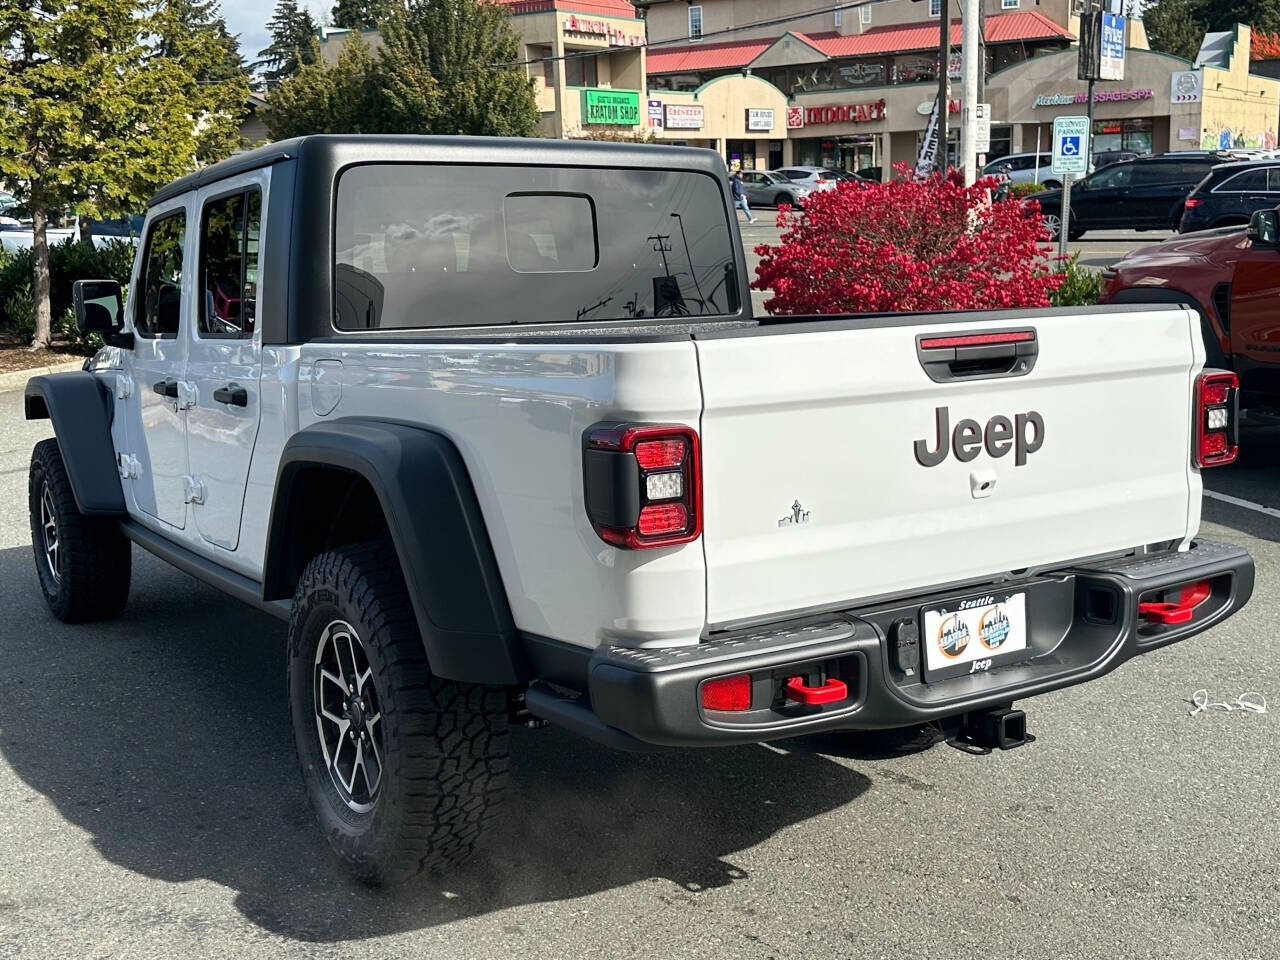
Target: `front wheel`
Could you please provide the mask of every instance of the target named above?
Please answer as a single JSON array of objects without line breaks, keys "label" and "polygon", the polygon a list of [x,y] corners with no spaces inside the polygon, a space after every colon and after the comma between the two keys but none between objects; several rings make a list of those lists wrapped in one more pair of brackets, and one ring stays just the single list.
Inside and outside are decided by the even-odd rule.
[{"label": "front wheel", "polygon": [[779,193],[774,199],[774,204],[775,208],[779,208],[784,205],[799,206],[799,201],[792,198],[789,194],[783,193]]},{"label": "front wheel", "polygon": [[114,517],[87,516],[79,512],[57,440],[47,439],[34,446],[29,473],[29,503],[30,525],[37,575],[44,598],[53,615],[64,622],[85,622],[117,616],[127,602],[131,578],[131,547]]},{"label": "front wheel", "polygon": [[295,593],[288,645],[289,696],[296,746],[307,791],[332,849],[356,877],[371,883],[396,882],[417,873],[462,861],[470,852],[505,791],[508,756],[507,698],[503,689],[451,682],[432,676],[394,546],[382,541],[340,548],[315,557],[305,569]]},{"label": "front wheel", "polygon": [[1055,213],[1043,214],[1043,226],[1049,241],[1057,241],[1061,231],[1061,217]]}]

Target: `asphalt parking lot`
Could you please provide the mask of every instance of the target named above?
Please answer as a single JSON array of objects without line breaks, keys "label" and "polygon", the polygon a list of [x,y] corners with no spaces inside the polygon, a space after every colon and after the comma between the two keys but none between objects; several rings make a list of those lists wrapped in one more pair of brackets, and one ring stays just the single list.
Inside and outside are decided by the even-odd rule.
[{"label": "asphalt parking lot", "polygon": [[[296,770],[284,700],[284,627],[136,551],[132,600],[121,620],[72,628],[51,619],[38,593],[25,515],[29,450],[49,427],[22,422],[20,393],[0,393],[0,579],[5,585],[0,627],[0,954],[6,958],[328,957],[413,958],[1033,958],[1270,958],[1280,953],[1280,841],[1274,797],[1280,712],[1280,643],[1275,634],[1280,566],[1280,431],[1248,431],[1241,465],[1208,475],[1212,491],[1255,506],[1205,499],[1205,535],[1245,544],[1258,560],[1258,585],[1250,607],[1214,631],[1127,665],[1100,681],[1024,703],[1037,742],[1007,753],[974,758],[942,745],[913,755],[885,755],[853,736],[644,757],[612,753],[555,730],[516,732],[508,818],[463,872],[387,894],[346,881],[326,856]],[[1188,714],[1187,700],[1198,687],[1221,699],[1256,689],[1273,700],[1273,712]]]}]

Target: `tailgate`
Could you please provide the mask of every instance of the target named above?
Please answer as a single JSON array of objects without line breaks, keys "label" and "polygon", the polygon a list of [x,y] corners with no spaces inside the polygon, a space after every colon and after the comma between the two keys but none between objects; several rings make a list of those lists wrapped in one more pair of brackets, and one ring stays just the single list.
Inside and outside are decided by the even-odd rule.
[{"label": "tailgate", "polygon": [[[1200,480],[1190,464],[1192,381],[1204,358],[1189,311],[1159,308],[1091,308],[1088,313],[971,314],[941,322],[920,316],[826,321],[762,328],[748,335],[712,334],[697,341],[704,400],[702,424],[708,623],[716,625],[924,590],[961,581],[1112,552],[1193,534],[1199,522]],[[948,364],[950,338],[1021,332],[1021,345],[962,349],[959,363]],[[999,371],[1018,364],[1004,357],[1018,349],[1030,372],[1001,376]],[[939,420],[947,420],[945,456],[939,457]],[[961,450],[950,442],[960,429]]]}]

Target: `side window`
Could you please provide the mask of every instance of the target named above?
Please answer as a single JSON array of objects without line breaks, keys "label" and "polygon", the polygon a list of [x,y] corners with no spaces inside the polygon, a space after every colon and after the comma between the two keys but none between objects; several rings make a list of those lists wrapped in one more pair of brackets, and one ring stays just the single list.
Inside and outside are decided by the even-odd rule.
[{"label": "side window", "polygon": [[252,336],[256,318],[256,297],[261,199],[260,191],[255,189],[207,201],[202,212],[200,236],[200,300],[198,330],[202,338],[246,338]]},{"label": "side window", "polygon": [[135,323],[135,330],[138,335],[151,338],[173,338],[178,334],[181,312],[181,296],[185,234],[185,213],[180,211],[162,217],[153,222],[147,236],[145,254],[139,278]]},{"label": "side window", "polygon": [[1268,193],[1280,193],[1280,166],[1268,168]]},{"label": "side window", "polygon": [[1125,164],[1111,167],[1094,174],[1089,179],[1090,187],[1096,189],[1123,188],[1128,187],[1133,171],[1133,165]]},{"label": "side window", "polygon": [[1258,169],[1236,174],[1223,183],[1220,192],[1227,193],[1259,193],[1266,192],[1268,183],[1268,175],[1266,169]]}]

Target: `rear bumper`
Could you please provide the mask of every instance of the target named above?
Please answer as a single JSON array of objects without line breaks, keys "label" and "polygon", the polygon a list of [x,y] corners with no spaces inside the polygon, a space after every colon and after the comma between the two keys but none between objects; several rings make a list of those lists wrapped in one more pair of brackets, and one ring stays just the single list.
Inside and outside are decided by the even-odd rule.
[{"label": "rear bumper", "polygon": [[[598,649],[589,666],[587,695],[575,699],[561,697],[545,684],[533,684],[526,697],[530,712],[615,747],[633,749],[749,743],[830,730],[898,727],[943,719],[1060,689],[1100,677],[1132,658],[1192,636],[1224,620],[1246,603],[1253,589],[1254,565],[1247,551],[1233,545],[1198,540],[1190,550],[1078,566],[1005,586],[1028,594],[1028,651],[986,670],[924,683],[919,667],[904,670],[897,643],[903,625],[916,623],[925,605],[973,594],[979,587],[730,634],[693,647],[657,650],[613,647]],[[1184,624],[1151,624],[1139,616],[1139,603],[1169,588],[1207,579],[1213,590]],[[737,713],[703,710],[699,690],[704,681],[745,673],[752,677],[752,709]],[[847,685],[844,700],[817,705],[793,704],[780,693],[786,678],[799,674],[816,683],[834,677]]]}]

